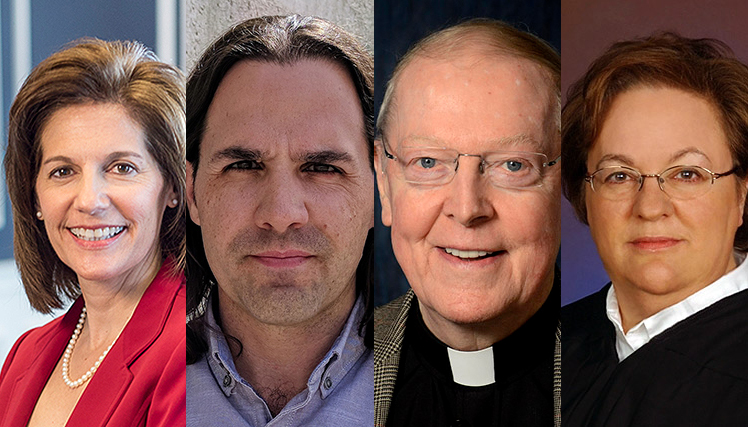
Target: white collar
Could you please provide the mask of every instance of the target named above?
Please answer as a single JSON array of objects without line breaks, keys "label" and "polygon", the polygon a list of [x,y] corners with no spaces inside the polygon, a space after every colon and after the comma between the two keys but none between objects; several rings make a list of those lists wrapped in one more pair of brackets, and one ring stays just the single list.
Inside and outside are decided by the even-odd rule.
[{"label": "white collar", "polygon": [[495,375],[493,351],[493,347],[475,351],[460,351],[447,347],[448,354],[454,382],[465,386],[478,387],[495,383]]},{"label": "white collar", "polygon": [[614,324],[616,335],[616,350],[619,361],[623,360],[648,342],[657,335],[681,321],[717,302],[725,298],[748,288],[748,262],[744,262],[746,254],[736,252],[734,256],[739,266],[718,279],[714,282],[683,300],[658,312],[640,322],[624,334],[617,297],[614,284],[609,288],[606,300],[606,311],[608,319]]}]

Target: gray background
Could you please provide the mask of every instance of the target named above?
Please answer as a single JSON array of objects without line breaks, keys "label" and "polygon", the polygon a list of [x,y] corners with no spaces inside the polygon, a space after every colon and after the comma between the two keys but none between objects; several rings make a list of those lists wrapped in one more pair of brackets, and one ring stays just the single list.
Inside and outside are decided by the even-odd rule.
[{"label": "gray background", "polygon": [[191,69],[202,52],[219,36],[232,26],[250,18],[268,15],[282,15],[295,14],[316,16],[330,21],[342,27],[359,38],[371,53],[374,42],[374,0],[259,0],[255,1],[239,0],[186,0],[187,15],[186,30],[187,68]]}]

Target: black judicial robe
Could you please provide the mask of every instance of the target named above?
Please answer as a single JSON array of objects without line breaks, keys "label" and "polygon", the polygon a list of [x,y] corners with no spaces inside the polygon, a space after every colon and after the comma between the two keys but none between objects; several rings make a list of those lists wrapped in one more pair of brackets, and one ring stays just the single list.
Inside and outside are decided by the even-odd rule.
[{"label": "black judicial robe", "polygon": [[446,345],[437,339],[424,325],[417,301],[413,302],[408,316],[397,378],[387,422],[388,427],[410,426],[427,427],[482,427],[501,426],[544,427],[553,426],[553,363],[555,344],[555,334],[558,323],[560,302],[560,290],[557,281],[550,295],[540,310],[512,335],[493,345],[495,384],[476,387],[464,386],[453,381]]},{"label": "black judicial robe", "polygon": [[600,291],[562,309],[562,426],[748,426],[748,290],[727,297],[667,329],[619,363],[616,352],[614,327],[606,315],[605,304],[608,285]]}]

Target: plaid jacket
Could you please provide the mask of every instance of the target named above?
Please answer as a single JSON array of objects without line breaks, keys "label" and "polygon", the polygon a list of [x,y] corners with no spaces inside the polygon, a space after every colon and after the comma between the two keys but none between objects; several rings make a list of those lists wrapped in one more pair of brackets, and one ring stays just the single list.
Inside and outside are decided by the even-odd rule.
[{"label": "plaid jacket", "polygon": [[[374,389],[375,427],[384,427],[386,422],[397,377],[400,356],[408,313],[415,296],[411,289],[406,294],[391,302],[375,310],[374,319]],[[553,400],[554,404],[554,427],[561,427],[561,334],[559,325],[556,330],[556,342],[554,356]]]}]

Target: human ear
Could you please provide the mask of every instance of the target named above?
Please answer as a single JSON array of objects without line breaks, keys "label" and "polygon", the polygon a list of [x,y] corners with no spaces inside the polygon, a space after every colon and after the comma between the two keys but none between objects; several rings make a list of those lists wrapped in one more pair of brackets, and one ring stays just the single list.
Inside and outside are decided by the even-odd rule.
[{"label": "human ear", "polygon": [[375,141],[374,165],[376,173],[376,179],[382,210],[381,218],[384,225],[389,227],[392,223],[392,213],[389,190],[389,179],[386,170],[385,163],[387,160],[384,154],[381,140]]},{"label": "human ear", "polygon": [[741,180],[738,186],[739,192],[739,211],[740,211],[738,227],[740,227],[743,223],[744,213],[746,202],[746,197],[748,193],[748,178]]},{"label": "human ear", "polygon": [[189,213],[190,217],[195,224],[199,226],[200,224],[199,211],[195,202],[194,191],[194,173],[193,166],[191,162],[187,162],[186,177],[186,195]]}]

